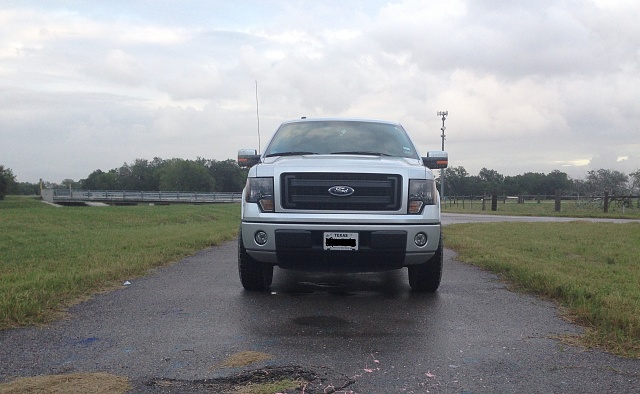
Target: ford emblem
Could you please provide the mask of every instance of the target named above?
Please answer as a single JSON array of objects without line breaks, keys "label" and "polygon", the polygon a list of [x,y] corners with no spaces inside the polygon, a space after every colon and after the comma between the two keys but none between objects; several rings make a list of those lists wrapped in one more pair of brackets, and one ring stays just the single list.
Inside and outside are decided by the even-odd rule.
[{"label": "ford emblem", "polygon": [[348,186],[334,186],[330,188],[329,187],[328,191],[330,195],[342,197],[352,195],[355,191],[354,189]]}]

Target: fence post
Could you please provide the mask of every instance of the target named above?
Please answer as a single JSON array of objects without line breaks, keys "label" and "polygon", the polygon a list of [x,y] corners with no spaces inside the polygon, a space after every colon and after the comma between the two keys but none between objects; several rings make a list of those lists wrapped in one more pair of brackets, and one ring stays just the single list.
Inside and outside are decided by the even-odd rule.
[{"label": "fence post", "polygon": [[497,211],[497,205],[498,199],[497,192],[493,191],[495,192],[492,192],[492,200],[491,205],[492,203],[491,210],[493,211]]},{"label": "fence post", "polygon": [[560,189],[556,189],[555,192],[555,210],[556,212],[560,212],[561,210],[561,191]]},{"label": "fence post", "polygon": [[610,191],[606,190],[604,192],[604,213],[608,213],[609,203],[609,192]]},{"label": "fence post", "polygon": [[482,211],[486,210],[486,196],[487,195],[483,194],[482,199]]}]

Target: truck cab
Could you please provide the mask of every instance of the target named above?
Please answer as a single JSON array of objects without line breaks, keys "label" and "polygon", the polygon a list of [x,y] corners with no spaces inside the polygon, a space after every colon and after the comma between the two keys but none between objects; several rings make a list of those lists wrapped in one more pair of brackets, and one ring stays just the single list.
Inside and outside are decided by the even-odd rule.
[{"label": "truck cab", "polygon": [[414,291],[435,292],[440,284],[443,266],[440,200],[432,170],[446,168],[448,164],[447,152],[431,151],[424,157],[420,156],[408,134],[400,124],[386,121],[355,119],[301,119],[282,123],[262,154],[247,149],[239,150],[238,164],[250,168],[242,200],[241,225],[238,243],[238,264],[240,280],[245,290],[266,291],[271,284],[275,265],[284,269],[332,272],[372,272],[408,268],[410,286]]}]

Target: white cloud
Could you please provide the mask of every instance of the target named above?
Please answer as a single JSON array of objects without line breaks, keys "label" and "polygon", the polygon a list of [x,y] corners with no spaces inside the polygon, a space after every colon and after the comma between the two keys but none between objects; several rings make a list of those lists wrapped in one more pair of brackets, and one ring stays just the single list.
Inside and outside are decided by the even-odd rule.
[{"label": "white cloud", "polygon": [[258,81],[262,148],[281,120],[303,116],[343,116],[383,118],[403,122],[422,151],[441,147],[439,110],[448,110],[446,146],[453,166],[463,166],[473,175],[484,167],[509,175],[559,169],[576,178],[599,166],[629,172],[640,168],[640,48],[640,4],[634,1],[541,2],[480,1],[428,2],[412,0],[394,2],[361,0],[346,2],[190,2],[176,7],[166,2],[151,10],[145,2],[79,3],[72,8],[49,2],[29,2],[20,7],[0,6],[0,156],[1,164],[11,168],[21,181],[81,179],[96,169],[108,170],[139,158],[234,158],[238,148],[258,148],[255,90]]}]

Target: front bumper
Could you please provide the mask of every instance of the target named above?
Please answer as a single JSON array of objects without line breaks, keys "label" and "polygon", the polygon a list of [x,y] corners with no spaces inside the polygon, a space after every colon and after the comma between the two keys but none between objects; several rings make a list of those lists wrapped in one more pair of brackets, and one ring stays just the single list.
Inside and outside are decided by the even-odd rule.
[{"label": "front bumper", "polygon": [[[282,268],[321,271],[337,271],[366,272],[381,271],[401,268],[405,266],[423,263],[433,256],[438,246],[441,228],[440,224],[420,225],[381,225],[317,224],[242,222],[243,243],[248,253],[256,260],[276,265]],[[357,251],[323,250],[324,232],[358,233],[359,243]],[[263,245],[258,245],[253,238],[257,231],[264,231],[267,235],[267,242]],[[427,234],[427,243],[422,247],[416,246],[414,239],[417,233]]]}]

